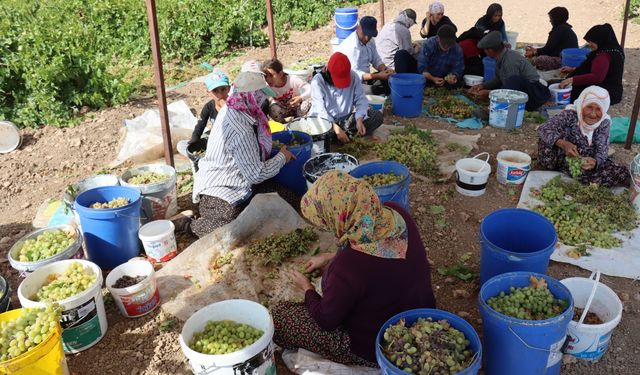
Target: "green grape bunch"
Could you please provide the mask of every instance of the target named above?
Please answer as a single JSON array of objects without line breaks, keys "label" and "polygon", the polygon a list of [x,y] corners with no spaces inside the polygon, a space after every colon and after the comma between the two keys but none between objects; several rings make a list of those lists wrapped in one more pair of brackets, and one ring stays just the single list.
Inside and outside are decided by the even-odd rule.
[{"label": "green grape bunch", "polygon": [[569,168],[570,174],[572,178],[575,178],[583,174],[582,167],[582,163],[583,165],[582,158],[580,157],[567,157],[566,160]]},{"label": "green grape bunch", "polygon": [[90,287],[96,281],[96,274],[92,272],[89,267],[85,267],[79,262],[72,262],[63,274],[52,274],[48,276],[46,282],[37,292],[33,300],[38,301],[51,302],[60,301],[81,293]]},{"label": "green grape bunch", "polygon": [[55,331],[61,318],[62,308],[56,304],[49,304],[44,308],[36,308],[24,309],[19,316],[10,320],[0,322],[0,363],[17,357],[33,349],[48,338],[51,333]]},{"label": "green grape bunch", "polygon": [[363,176],[362,179],[368,182],[371,186],[376,187],[391,185],[399,182],[403,180],[404,176],[393,174],[395,173],[378,173],[373,175]]},{"label": "green grape bunch", "polygon": [[532,285],[525,287],[511,287],[508,293],[502,291],[498,295],[487,300],[487,304],[496,311],[505,315],[524,320],[543,320],[551,318],[560,314],[568,308],[569,302],[565,300],[555,298],[548,288],[544,279],[538,279],[532,276],[530,279]]},{"label": "green grape bunch", "polygon": [[469,341],[462,332],[452,327],[447,320],[434,321],[430,318],[419,318],[416,322],[409,327],[403,318],[397,323],[390,326],[385,330],[381,344],[382,350],[386,358],[397,367],[410,374],[424,375],[435,374],[449,375],[455,374],[469,367],[474,358],[474,354],[469,345]]},{"label": "green grape bunch", "polygon": [[108,202],[96,202],[90,205],[90,208],[95,209],[112,209],[122,207],[128,205],[130,202],[128,198],[121,197],[117,197]]},{"label": "green grape bunch", "polygon": [[406,165],[414,172],[427,175],[433,175],[437,173],[437,158],[436,145],[431,135],[430,131],[424,131],[412,126],[408,126],[402,130],[393,132],[388,141],[376,145],[375,150],[378,156],[384,160],[392,160]]},{"label": "green grape bunch", "polygon": [[47,231],[39,235],[35,238],[26,240],[20,248],[18,252],[18,260],[21,262],[33,262],[49,258],[66,250],[76,241],[76,232],[73,230],[65,230],[57,229],[55,230]]},{"label": "green grape bunch", "polygon": [[206,323],[203,331],[195,333],[188,345],[190,349],[204,354],[217,355],[226,354],[238,351],[253,344],[263,335],[263,331],[249,325],[240,323],[230,320],[215,321],[211,320]]},{"label": "green grape bunch", "polygon": [[169,179],[169,175],[162,173],[147,171],[140,174],[130,177],[127,181],[128,184],[137,185],[142,185],[155,184],[160,183],[168,179]]},{"label": "green grape bunch", "polygon": [[247,251],[252,257],[260,259],[263,265],[273,265],[278,266],[289,259],[309,253],[310,249],[310,244],[318,240],[318,236],[310,226],[302,229],[298,228],[291,232],[281,235],[272,235],[260,241],[257,241],[250,245]]}]

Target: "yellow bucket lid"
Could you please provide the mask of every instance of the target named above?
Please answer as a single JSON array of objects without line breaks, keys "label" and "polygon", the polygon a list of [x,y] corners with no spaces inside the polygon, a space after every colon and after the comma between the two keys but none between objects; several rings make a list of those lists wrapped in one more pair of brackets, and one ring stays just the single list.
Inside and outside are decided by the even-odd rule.
[{"label": "yellow bucket lid", "polygon": [[271,120],[269,122],[269,126],[272,133],[277,132],[284,131],[285,129],[285,125],[281,123]]}]

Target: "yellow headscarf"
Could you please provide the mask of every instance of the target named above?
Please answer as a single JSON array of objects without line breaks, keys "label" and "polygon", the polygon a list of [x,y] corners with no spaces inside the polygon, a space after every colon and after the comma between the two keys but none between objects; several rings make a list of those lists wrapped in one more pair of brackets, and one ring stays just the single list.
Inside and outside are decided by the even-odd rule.
[{"label": "yellow headscarf", "polygon": [[334,232],[341,245],[348,243],[353,249],[370,255],[385,258],[405,259],[408,243],[408,235],[405,221],[399,213],[381,204],[374,190],[366,181],[355,178],[341,171],[330,171],[318,179],[303,197],[301,203],[301,209],[304,216],[315,225]]}]

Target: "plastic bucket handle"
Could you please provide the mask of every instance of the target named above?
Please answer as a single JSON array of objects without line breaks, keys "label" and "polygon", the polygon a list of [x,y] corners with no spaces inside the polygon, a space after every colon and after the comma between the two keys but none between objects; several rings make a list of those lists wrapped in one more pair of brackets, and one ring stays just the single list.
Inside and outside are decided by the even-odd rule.
[{"label": "plastic bucket handle", "polygon": [[[214,373],[219,370],[227,368],[233,368],[237,366],[239,364],[235,364],[224,366],[218,366],[214,363],[210,366],[205,368],[201,366],[201,371],[197,371],[196,375],[208,375]],[[270,344],[263,350],[267,350],[267,357],[270,357],[273,353],[272,345]],[[261,352],[256,355],[260,355],[262,352],[261,350]],[[248,361],[251,359],[247,360]]]},{"label": "plastic bucket handle", "polygon": [[[494,251],[494,256],[503,258],[501,259],[503,260],[507,260],[513,262],[520,262],[526,260],[526,258],[523,258],[512,255],[511,254],[507,255],[506,256],[505,251]],[[480,243],[481,247],[484,245],[484,241],[480,239]]]},{"label": "plastic bucket handle", "polygon": [[560,350],[554,351],[549,349],[541,348],[529,345],[518,333],[514,331],[511,324],[508,327],[510,332],[520,341],[521,341],[523,345],[530,349],[546,352],[551,353],[559,353],[562,351]]},{"label": "plastic bucket handle", "polygon": [[353,26],[349,27],[343,27],[340,25],[339,25],[337,21],[334,21],[336,26],[337,27],[343,30],[350,30],[354,28],[358,25],[358,21],[357,18]]},{"label": "plastic bucket handle", "polygon": [[478,173],[482,172],[488,164],[490,158],[490,154],[487,152],[483,152],[474,156],[473,159],[475,159],[481,157],[482,155],[486,155],[487,157],[485,161],[484,159],[485,165],[484,163],[482,167],[478,172]]},{"label": "plastic bucket handle", "polygon": [[[592,289],[579,321],[577,324],[582,325],[584,320],[586,317],[589,309],[592,303],[598,287],[601,274],[599,270],[597,270],[590,275],[589,280],[593,280],[594,280]],[[595,274],[595,279],[593,279],[593,278]]]}]

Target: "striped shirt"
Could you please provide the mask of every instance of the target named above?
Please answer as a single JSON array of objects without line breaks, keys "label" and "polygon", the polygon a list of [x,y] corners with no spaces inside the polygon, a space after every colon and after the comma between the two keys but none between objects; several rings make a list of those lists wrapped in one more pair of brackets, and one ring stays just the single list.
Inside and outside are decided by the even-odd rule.
[{"label": "striped shirt", "polygon": [[220,198],[233,205],[239,204],[251,197],[252,193],[252,186],[263,182],[275,176],[285,164],[286,160],[284,154],[280,153],[266,161],[261,160],[260,151],[255,128],[257,120],[242,112],[234,110],[224,106],[219,113],[215,121],[208,141],[205,155],[198,163],[199,169],[195,176],[193,195],[194,200],[198,200],[200,195],[206,195]]}]

